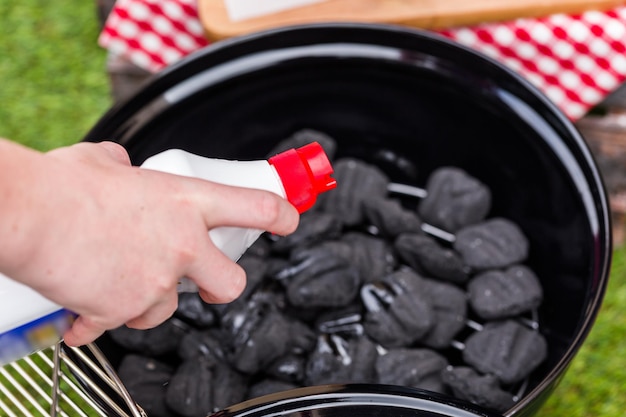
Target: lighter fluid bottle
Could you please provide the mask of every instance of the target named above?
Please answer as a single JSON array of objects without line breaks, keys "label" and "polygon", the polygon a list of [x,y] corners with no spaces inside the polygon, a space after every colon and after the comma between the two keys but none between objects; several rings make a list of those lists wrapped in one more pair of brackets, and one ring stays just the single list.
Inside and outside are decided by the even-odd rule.
[{"label": "lighter fluid bottle", "polygon": [[[288,200],[302,213],[312,207],[319,194],[336,187],[336,182],[331,176],[333,169],[323,149],[316,141],[305,146],[280,153],[266,160],[242,161],[207,158],[178,149],[171,149],[148,158],[140,167],[185,176],[199,178],[228,185],[260,189],[273,192]],[[0,274],[0,366],[58,342],[65,331],[70,328],[75,315],[49,300],[30,288]],[[210,230],[209,234],[215,245],[234,261],[238,260],[250,245],[265,231],[232,227],[221,227]],[[178,292],[198,290],[194,283],[184,277],[179,284]]]}]

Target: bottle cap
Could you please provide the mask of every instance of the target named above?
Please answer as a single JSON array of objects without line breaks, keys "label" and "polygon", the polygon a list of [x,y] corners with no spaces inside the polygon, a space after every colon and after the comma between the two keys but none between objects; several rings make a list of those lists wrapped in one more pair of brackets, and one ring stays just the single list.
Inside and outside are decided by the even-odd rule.
[{"label": "bottle cap", "polygon": [[296,149],[291,149],[269,158],[269,163],[274,166],[283,184],[287,199],[302,213],[312,207],[320,193],[327,191],[336,187],[336,180],[331,177],[333,169],[327,156],[321,145],[316,141]]}]

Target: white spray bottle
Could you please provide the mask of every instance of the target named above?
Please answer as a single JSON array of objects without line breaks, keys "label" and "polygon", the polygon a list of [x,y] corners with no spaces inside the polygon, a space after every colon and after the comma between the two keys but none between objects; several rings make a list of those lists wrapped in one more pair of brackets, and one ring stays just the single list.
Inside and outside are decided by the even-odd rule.
[{"label": "white spray bottle", "polygon": [[[322,147],[316,141],[305,146],[280,153],[266,160],[242,161],[207,158],[177,149],[168,150],[148,158],[140,167],[179,175],[199,178],[228,185],[267,190],[275,193],[288,200],[302,213],[312,207],[319,194],[336,187],[336,182],[331,176],[333,169]],[[0,274],[0,365],[13,361],[43,348],[51,346],[60,340],[65,331],[71,327],[75,314],[52,302],[30,288]],[[232,227],[222,227],[209,230],[211,241],[235,262],[264,231]],[[184,277],[178,287],[179,292],[197,290],[195,284]]]}]

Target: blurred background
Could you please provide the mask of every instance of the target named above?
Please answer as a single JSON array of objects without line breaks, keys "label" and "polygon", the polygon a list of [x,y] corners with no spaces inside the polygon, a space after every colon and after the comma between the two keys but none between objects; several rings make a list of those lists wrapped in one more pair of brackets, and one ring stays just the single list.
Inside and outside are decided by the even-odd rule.
[{"label": "blurred background", "polygon": [[[77,143],[96,122],[114,103],[112,85],[116,82],[115,75],[116,64],[97,43],[102,22],[104,2],[69,0],[63,2],[2,0],[0,5],[0,136],[42,151]],[[611,277],[602,310],[591,333],[563,380],[542,410],[541,415],[556,417],[613,417],[622,415],[626,407],[626,342],[626,250],[620,238],[616,240]],[[593,135],[597,130],[597,117],[584,118],[579,125],[584,134]],[[607,175],[623,177],[626,173],[626,166],[620,165]],[[598,108],[594,113],[602,113],[604,109]],[[616,219],[616,225],[621,227],[620,219]]]}]

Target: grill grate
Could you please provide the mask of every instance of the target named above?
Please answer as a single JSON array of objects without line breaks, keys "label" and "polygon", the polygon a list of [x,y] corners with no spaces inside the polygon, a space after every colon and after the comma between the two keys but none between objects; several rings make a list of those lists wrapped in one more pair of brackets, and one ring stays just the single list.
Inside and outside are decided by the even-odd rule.
[{"label": "grill grate", "polygon": [[96,416],[109,417],[147,417],[144,411],[133,401],[111,366],[97,346],[92,344],[82,348],[71,348],[61,343],[8,364],[0,368],[0,415],[8,417],[90,417]]}]

